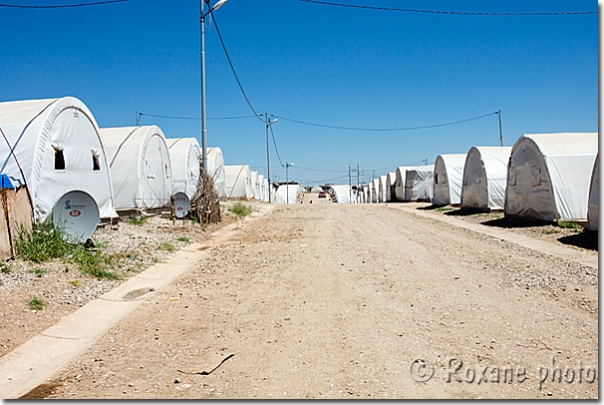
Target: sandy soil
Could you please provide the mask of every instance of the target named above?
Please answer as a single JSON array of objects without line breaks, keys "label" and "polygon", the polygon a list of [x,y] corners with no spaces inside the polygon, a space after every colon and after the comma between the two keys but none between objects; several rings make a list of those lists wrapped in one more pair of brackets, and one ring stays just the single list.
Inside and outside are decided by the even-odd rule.
[{"label": "sandy soil", "polygon": [[237,238],[213,248],[198,267],[147,299],[136,312],[121,321],[51,382],[37,390],[38,397],[65,398],[498,398],[597,398],[598,382],[593,369],[598,363],[598,270],[547,255],[474,232],[379,205],[300,204],[276,207],[271,214],[241,227]]}]

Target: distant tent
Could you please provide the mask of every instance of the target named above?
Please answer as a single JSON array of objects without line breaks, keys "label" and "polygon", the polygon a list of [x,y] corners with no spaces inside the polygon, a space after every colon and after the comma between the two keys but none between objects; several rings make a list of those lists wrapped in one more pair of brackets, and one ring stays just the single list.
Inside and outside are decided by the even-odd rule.
[{"label": "distant tent", "polygon": [[266,182],[264,176],[261,174],[259,174],[258,177],[259,190],[260,194],[259,199],[261,201],[268,201],[268,198],[266,192]]},{"label": "distant tent", "polygon": [[223,201],[227,199],[226,183],[225,178],[225,168],[223,155],[221,149],[218,147],[211,147],[207,149],[207,167],[208,173],[212,176],[214,183],[214,188],[219,197]]},{"label": "distant tent", "polygon": [[296,204],[298,194],[304,191],[303,187],[299,185],[287,184],[281,184],[277,190],[277,194],[279,198],[279,202],[283,204]]},{"label": "distant tent", "polygon": [[311,188],[311,193],[318,193],[323,192],[322,186],[321,188],[319,185],[316,185]]},{"label": "distant tent", "polygon": [[335,199],[337,203],[342,204],[351,204],[351,197],[352,191],[350,185],[332,185],[330,188],[330,193]]},{"label": "distant tent", "polygon": [[395,190],[396,176],[396,172],[391,172],[387,174],[386,183],[386,201],[390,202],[395,200]]},{"label": "distant tent", "polygon": [[596,157],[592,173],[590,189],[589,193],[588,206],[588,229],[591,231],[598,231],[599,209],[599,185],[598,158],[598,154]]},{"label": "distant tent", "polygon": [[170,160],[172,164],[173,188],[173,193],[184,192],[188,197],[190,201],[194,196],[197,191],[200,176],[201,150],[197,141],[195,138],[170,138],[165,140],[170,154]]},{"label": "distant tent", "polygon": [[413,169],[406,170],[405,193],[405,201],[413,202],[418,201],[431,201],[433,194],[433,166],[424,166]]},{"label": "distant tent", "polygon": [[363,190],[363,203],[370,203],[370,188],[368,184],[365,184],[362,186]]},{"label": "distant tent", "polygon": [[434,180],[433,203],[435,206],[454,205],[459,205],[461,201],[461,196],[463,177],[463,171],[467,154],[444,154],[437,156],[434,167]]},{"label": "distant tent", "polygon": [[461,200],[461,208],[482,211],[497,210],[502,210],[504,207],[507,169],[507,165],[512,147],[472,147],[467,154],[464,169]]},{"label": "distant tent", "polygon": [[0,139],[1,173],[6,174],[15,186],[26,186],[31,201],[35,221],[44,221],[50,216],[57,201],[68,192],[77,190],[86,192],[96,201],[101,219],[116,217],[111,177],[104,147],[95,118],[83,102],[73,96],[56,99],[7,102],[0,103],[0,130],[4,136]]},{"label": "distant tent", "polygon": [[386,196],[387,192],[386,191],[386,187],[387,175],[380,175],[379,178],[379,189],[378,193],[380,202],[385,202],[386,200]]},{"label": "distant tent", "polygon": [[138,127],[102,128],[101,133],[110,167],[115,195],[115,205],[117,211],[129,211],[133,210],[142,211],[170,206],[170,197],[173,192],[172,176],[171,172],[172,168],[170,157],[164,134],[158,126],[140,126]]},{"label": "distant tent", "polygon": [[405,191],[406,171],[412,169],[416,168],[418,166],[403,166],[401,167],[397,167],[396,172],[395,190],[395,194],[394,198],[399,201],[405,201]]},{"label": "distant tent", "polygon": [[259,175],[257,171],[251,171],[251,177],[252,191],[252,195],[256,200],[260,200],[260,192],[259,188],[258,175]]},{"label": "distant tent", "polygon": [[229,198],[244,198],[251,199],[253,196],[251,173],[249,165],[235,165],[231,166],[225,166],[225,176],[227,196]]},{"label": "distant tent", "polygon": [[529,134],[521,136],[513,147],[509,161],[506,197],[505,215],[534,218],[550,221],[564,220],[569,221],[586,221],[591,175],[598,150],[598,133],[558,133],[556,134]]},{"label": "distant tent", "polygon": [[376,178],[375,180],[374,178],[371,184],[372,188],[371,189],[372,199],[372,203],[378,203],[379,201],[379,178]]}]

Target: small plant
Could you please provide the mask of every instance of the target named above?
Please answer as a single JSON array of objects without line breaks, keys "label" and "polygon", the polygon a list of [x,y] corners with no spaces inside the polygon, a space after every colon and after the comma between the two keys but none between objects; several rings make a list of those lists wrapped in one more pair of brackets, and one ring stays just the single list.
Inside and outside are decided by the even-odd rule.
[{"label": "small plant", "polygon": [[238,202],[228,209],[229,213],[230,212],[237,216],[237,217],[242,218],[251,214],[252,213],[252,209],[251,207],[240,202]]},{"label": "small plant", "polygon": [[159,250],[164,250],[170,252],[174,252],[175,250],[175,246],[168,242],[163,242],[165,243],[161,243],[157,248]]},{"label": "small plant", "polygon": [[80,284],[79,280],[70,280],[69,283],[71,285],[74,287],[79,287],[80,285]]},{"label": "small plant", "polygon": [[78,245],[73,250],[71,256],[71,261],[79,265],[80,268],[83,273],[91,275],[100,279],[103,278],[111,280],[119,279],[119,276],[108,270],[113,269],[113,256],[104,254],[104,253],[98,250],[90,250],[85,248],[84,246]]},{"label": "small plant", "polygon": [[180,237],[176,239],[178,240],[176,241],[186,243],[191,243],[191,240],[189,238],[185,237]]},{"label": "small plant", "polygon": [[141,216],[139,217],[134,217],[129,219],[128,222],[129,224],[138,226],[142,226],[147,222],[148,218],[149,217]]},{"label": "small plant", "polygon": [[47,270],[40,268],[35,268],[31,270],[28,272],[35,274],[36,276],[36,277],[40,278],[45,274],[47,273]]},{"label": "small plant", "polygon": [[0,272],[5,274],[9,274],[12,270],[11,266],[7,263],[6,262],[2,262],[1,264],[0,262]]},{"label": "small plant", "polygon": [[557,234],[561,232],[555,229],[551,229],[549,230],[543,230],[542,233],[545,234]]},{"label": "small plant", "polygon": [[580,224],[574,221],[562,221],[558,222],[558,227],[565,229],[569,229],[576,233],[578,233],[582,232],[582,228]]},{"label": "small plant", "polygon": [[448,207],[440,207],[435,209],[436,212],[444,212],[454,210],[454,208]]},{"label": "small plant", "polygon": [[28,301],[27,305],[30,310],[35,311],[33,310],[37,311],[42,310],[44,306],[44,303],[40,298],[34,297]]},{"label": "small plant", "polygon": [[38,223],[33,226],[32,230],[28,232],[24,227],[19,227],[15,247],[16,253],[24,259],[32,262],[39,263],[47,261],[56,258],[62,257],[70,251],[70,244],[67,242],[68,238],[60,228],[51,222]]}]

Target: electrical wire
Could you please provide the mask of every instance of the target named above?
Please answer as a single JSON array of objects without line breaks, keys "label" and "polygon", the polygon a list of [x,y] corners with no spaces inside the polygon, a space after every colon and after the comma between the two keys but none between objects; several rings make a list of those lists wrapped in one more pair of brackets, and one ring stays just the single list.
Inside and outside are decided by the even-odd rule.
[{"label": "electrical wire", "polygon": [[498,112],[495,112],[476,117],[448,123],[413,127],[399,128],[369,128],[349,127],[321,124],[298,120],[280,116],[276,116],[277,118],[288,121],[300,124],[319,127],[334,129],[357,131],[378,132],[387,132],[404,131],[424,129],[435,128],[459,124],[480,119],[494,115],[498,115]]},{"label": "electrical wire", "polygon": [[217,22],[214,16],[212,8],[211,7],[209,12],[214,22],[214,25],[216,29],[217,34],[227,59],[235,78],[240,89],[249,107],[254,114],[260,121],[264,122],[256,112],[248,98],[244,90],[235,70],[221,35],[218,27]]},{"label": "electrical wire", "polygon": [[564,12],[472,12],[450,11],[433,10],[413,9],[383,7],[355,5],[346,4],[315,0],[298,0],[302,2],[333,6],[352,8],[388,11],[395,11],[413,13],[426,13],[433,14],[456,15],[492,16],[539,16],[562,15],[576,15],[597,14],[597,11],[586,11]]},{"label": "electrical wire", "polygon": [[[201,118],[197,117],[187,117],[169,116],[150,114],[143,113],[139,112],[139,116],[144,116],[160,118],[168,119],[181,120],[192,120],[201,121]],[[251,115],[247,116],[222,117],[206,118],[208,120],[232,120],[241,119],[256,118],[256,116]]]},{"label": "electrical wire", "polygon": [[275,149],[279,162],[283,169],[284,167],[285,169],[285,165],[283,165],[282,161],[281,161],[276,143],[272,127],[272,125],[269,125],[273,142]]},{"label": "electrical wire", "polygon": [[330,173],[348,173],[348,170],[339,170],[321,169],[309,168],[301,166],[292,166],[295,167],[297,169],[307,170],[312,171]]},{"label": "electrical wire", "polygon": [[117,3],[126,2],[130,0],[107,0],[105,1],[100,1],[88,3],[82,3],[62,5],[24,5],[4,4],[0,4],[0,7],[14,8],[31,9],[47,9],[70,8],[90,6],[103,5]]}]

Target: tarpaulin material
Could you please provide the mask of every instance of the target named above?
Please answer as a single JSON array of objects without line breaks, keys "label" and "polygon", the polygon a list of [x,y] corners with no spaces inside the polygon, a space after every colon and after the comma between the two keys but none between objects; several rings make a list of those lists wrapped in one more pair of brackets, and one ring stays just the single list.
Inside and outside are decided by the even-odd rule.
[{"label": "tarpaulin material", "polygon": [[514,216],[535,218],[550,221],[564,220],[569,221],[587,221],[587,207],[591,175],[598,150],[598,133],[558,133],[556,134],[526,134],[519,138],[513,147],[509,162],[505,214]]},{"label": "tarpaulin material", "polygon": [[596,157],[592,173],[591,181],[588,204],[588,229],[591,231],[598,231],[599,211],[599,176],[598,163],[599,159],[597,154]]},{"label": "tarpaulin material", "polygon": [[225,167],[225,177],[227,198],[244,198],[251,199],[253,196],[253,191],[251,173],[249,165],[229,165]]},{"label": "tarpaulin material", "polygon": [[406,172],[405,189],[405,201],[413,202],[416,201],[431,201],[433,194],[433,166],[424,166],[412,169],[408,169]]},{"label": "tarpaulin material", "polygon": [[166,141],[169,150],[172,167],[173,185],[173,193],[183,192],[188,196],[189,200],[192,200],[197,191],[200,176],[201,150],[197,141],[195,138],[168,138]]},{"label": "tarpaulin material", "polygon": [[463,172],[467,154],[444,154],[437,156],[434,167],[434,180],[433,203],[435,206],[454,205],[460,205],[461,197],[463,178]]},{"label": "tarpaulin material", "polygon": [[385,201],[389,202],[395,200],[395,195],[394,197],[395,189],[394,191],[396,180],[396,172],[391,172],[387,174],[386,179],[386,199]]},{"label": "tarpaulin material", "polygon": [[214,183],[214,188],[216,192],[221,200],[227,200],[227,194],[225,178],[225,168],[223,155],[221,149],[218,147],[211,147],[207,149],[207,169],[210,176],[212,176]]},{"label": "tarpaulin material", "polygon": [[150,126],[107,128],[101,129],[101,136],[103,140],[111,172],[115,197],[115,206],[117,211],[126,211],[135,210],[143,212],[150,209],[169,207],[170,203],[170,197],[173,193],[172,180],[172,166],[169,153],[164,134],[160,128],[154,125]]},{"label": "tarpaulin material", "polygon": [[386,196],[387,192],[386,191],[386,187],[387,175],[380,175],[379,178],[379,187],[378,194],[379,202],[386,202]]},{"label": "tarpaulin material", "polygon": [[511,147],[472,147],[467,154],[464,169],[461,202],[461,208],[484,211],[504,209],[507,168]]},{"label": "tarpaulin material", "polygon": [[0,173],[6,174],[15,186],[26,185],[33,207],[35,221],[44,221],[50,215],[55,204],[64,194],[75,190],[84,191],[92,197],[98,206],[101,219],[117,217],[110,172],[103,142],[100,136],[97,123],[91,112],[83,102],[73,96],[57,99],[21,101],[0,103],[0,128],[4,136],[0,138]]}]

